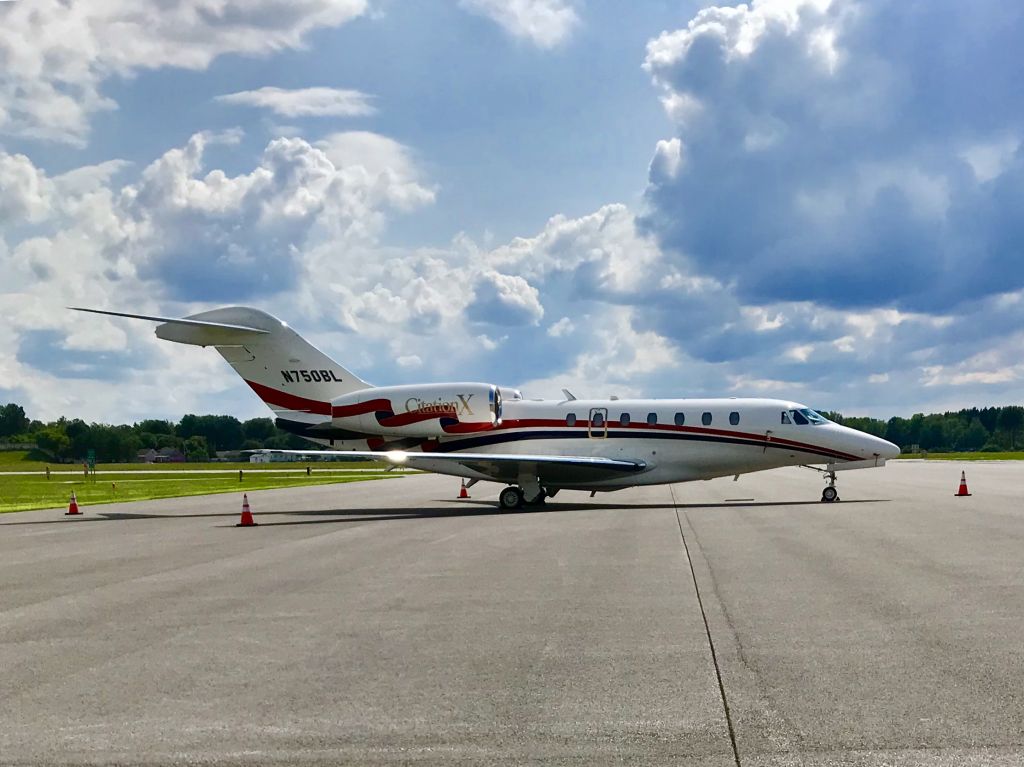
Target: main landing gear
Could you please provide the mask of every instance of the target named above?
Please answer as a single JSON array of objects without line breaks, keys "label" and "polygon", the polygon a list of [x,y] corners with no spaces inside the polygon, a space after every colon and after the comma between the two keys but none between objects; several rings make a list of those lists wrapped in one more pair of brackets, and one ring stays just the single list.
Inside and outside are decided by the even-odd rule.
[{"label": "main landing gear", "polygon": [[836,473],[833,471],[826,471],[824,473],[828,483],[822,492],[822,502],[829,503],[835,502],[840,500],[836,486]]},{"label": "main landing gear", "polygon": [[526,494],[522,488],[515,486],[508,486],[501,491],[498,498],[500,508],[504,510],[521,509],[524,505],[528,506],[543,505],[549,494],[542,489],[531,499],[526,499]]}]

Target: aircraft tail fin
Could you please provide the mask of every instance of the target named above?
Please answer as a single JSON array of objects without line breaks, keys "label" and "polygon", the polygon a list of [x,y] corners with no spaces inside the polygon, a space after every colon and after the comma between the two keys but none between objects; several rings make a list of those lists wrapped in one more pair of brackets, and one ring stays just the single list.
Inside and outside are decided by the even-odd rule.
[{"label": "aircraft tail fin", "polygon": [[319,423],[331,418],[331,401],[344,394],[371,387],[304,339],[284,322],[261,310],[238,306],[220,308],[181,318],[172,318],[69,307],[82,311],[161,322],[154,331],[159,338],[185,344],[214,347],[231,366],[279,418],[306,423]]}]

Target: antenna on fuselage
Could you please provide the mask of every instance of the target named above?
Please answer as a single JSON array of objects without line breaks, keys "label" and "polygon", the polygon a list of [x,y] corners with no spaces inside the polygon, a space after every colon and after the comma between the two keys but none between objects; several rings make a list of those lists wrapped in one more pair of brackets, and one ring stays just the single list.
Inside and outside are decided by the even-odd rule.
[{"label": "antenna on fuselage", "polygon": [[570,392],[566,387],[561,390],[564,395],[567,401],[574,401],[578,398]]}]

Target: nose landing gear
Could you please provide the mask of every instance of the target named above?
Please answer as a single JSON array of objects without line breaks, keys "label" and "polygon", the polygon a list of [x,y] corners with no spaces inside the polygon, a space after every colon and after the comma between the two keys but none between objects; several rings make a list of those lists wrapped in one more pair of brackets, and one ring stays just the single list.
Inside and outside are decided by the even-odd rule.
[{"label": "nose landing gear", "polygon": [[827,503],[831,503],[840,500],[836,486],[836,473],[833,471],[826,471],[824,473],[828,482],[827,486],[823,489],[821,501]]}]

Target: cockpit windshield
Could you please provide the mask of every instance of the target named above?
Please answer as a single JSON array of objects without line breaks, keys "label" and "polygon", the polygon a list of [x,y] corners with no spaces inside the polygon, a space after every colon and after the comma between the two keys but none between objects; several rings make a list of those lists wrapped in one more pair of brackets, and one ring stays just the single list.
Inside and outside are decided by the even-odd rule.
[{"label": "cockpit windshield", "polygon": [[794,422],[800,425],[804,425],[808,424],[815,425],[821,425],[829,423],[827,419],[815,411],[808,408],[801,408],[801,409],[790,411],[792,415]]}]

